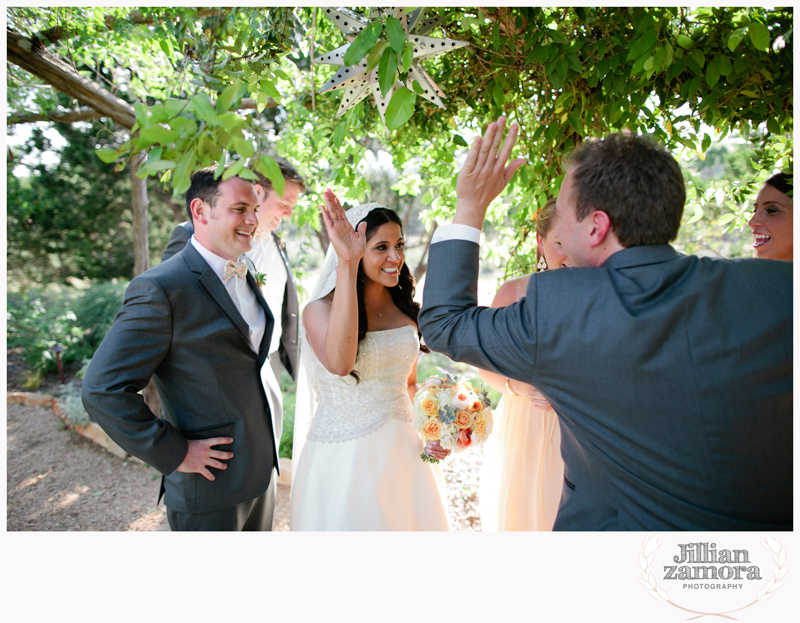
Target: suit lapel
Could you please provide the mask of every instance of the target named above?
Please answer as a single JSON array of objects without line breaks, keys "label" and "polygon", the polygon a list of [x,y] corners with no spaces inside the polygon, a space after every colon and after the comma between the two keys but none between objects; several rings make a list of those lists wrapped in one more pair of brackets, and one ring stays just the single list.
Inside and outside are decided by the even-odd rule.
[{"label": "suit lapel", "polygon": [[268,350],[270,345],[274,326],[274,318],[269,307],[260,290],[250,270],[248,270],[246,278],[248,284],[254,292],[257,302],[263,309],[265,313],[265,330],[259,348],[258,355],[260,364],[263,364],[269,354]]},{"label": "suit lapel", "polygon": [[252,351],[251,343],[249,335],[249,327],[239,312],[224,285],[217,275],[190,242],[181,253],[194,273],[199,273],[198,283],[221,313],[233,324],[248,347],[248,350]]}]

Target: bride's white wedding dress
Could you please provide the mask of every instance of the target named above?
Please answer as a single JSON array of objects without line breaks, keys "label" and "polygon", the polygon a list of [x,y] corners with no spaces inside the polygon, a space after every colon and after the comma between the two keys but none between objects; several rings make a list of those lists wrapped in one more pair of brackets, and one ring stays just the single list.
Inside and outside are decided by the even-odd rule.
[{"label": "bride's white wedding dress", "polygon": [[293,474],[291,501],[291,529],[296,530],[425,530],[449,530],[444,501],[444,485],[440,469],[420,460],[423,445],[417,432],[412,429],[413,409],[407,391],[407,380],[419,351],[419,343],[415,326],[368,333],[360,343],[355,369],[361,378],[358,383],[352,376],[342,377],[329,373],[312,354],[313,388],[317,405]]}]

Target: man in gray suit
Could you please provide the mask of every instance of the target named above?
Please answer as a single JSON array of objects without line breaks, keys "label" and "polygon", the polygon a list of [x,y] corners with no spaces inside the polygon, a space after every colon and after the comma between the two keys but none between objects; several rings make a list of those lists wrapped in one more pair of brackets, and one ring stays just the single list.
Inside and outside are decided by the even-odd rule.
[{"label": "man in gray suit", "polygon": [[[270,351],[270,362],[276,378],[280,379],[280,363],[295,380],[298,368],[298,301],[297,292],[283,241],[275,234],[282,220],[291,218],[293,208],[306,187],[304,179],[291,163],[283,159],[276,160],[286,183],[283,194],[279,197],[268,178],[255,171],[259,179],[255,186],[259,201],[259,226],[253,241],[253,249],[245,255],[253,261],[257,271],[266,275],[266,283],[262,291],[275,316],[275,327]],[[161,259],[164,261],[182,250],[194,232],[193,221],[189,220],[176,226]]]},{"label": "man in gray suit", "polygon": [[[257,223],[258,199],[252,183],[237,177],[214,179],[214,167],[195,172],[185,199],[195,225],[195,233],[181,253],[136,277],[129,286],[120,313],[95,354],[84,379],[82,397],[87,412],[122,448],[161,471],[169,524],[172,530],[271,530],[274,501],[273,468],[278,469],[277,440],[271,418],[275,388],[268,386],[274,375],[262,373],[272,335],[273,317],[241,255],[250,250]],[[161,399],[163,420],[155,417],[139,393],[152,377]]]},{"label": "man in gray suit", "polygon": [[431,248],[419,326],[428,346],[456,360],[495,371],[539,388],[557,412],[561,423],[565,481],[555,530],[792,530],[792,265],[788,262],[751,259],[723,260],[680,255],[668,243],[677,235],[686,198],[681,171],[672,156],[648,139],[630,135],[612,135],[601,141],[585,143],[574,152],[557,201],[559,238],[574,268],[537,274],[530,279],[526,298],[504,309],[484,309],[476,306],[480,230],[487,208],[524,161],[517,159],[506,167],[518,130],[516,123],[500,147],[505,120],[501,118],[474,142],[458,178],[454,223],[438,230]]}]

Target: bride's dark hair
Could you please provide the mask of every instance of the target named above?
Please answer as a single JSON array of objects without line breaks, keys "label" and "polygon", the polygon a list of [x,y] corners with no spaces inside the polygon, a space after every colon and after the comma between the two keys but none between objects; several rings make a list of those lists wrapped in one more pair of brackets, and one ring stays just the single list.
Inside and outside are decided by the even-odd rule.
[{"label": "bride's dark hair", "polygon": [[[415,280],[406,263],[404,262],[400,271],[398,284],[388,289],[393,302],[398,309],[417,324],[420,304],[414,301],[415,289]],[[403,231],[403,224],[399,217],[394,211],[384,207],[377,207],[372,209],[362,221],[367,223],[365,235],[368,242],[379,227],[387,223],[395,223],[399,225],[402,235]],[[363,340],[368,330],[366,308],[364,300],[364,292],[365,278],[361,261],[360,261],[356,281],[358,308],[358,343]],[[428,348],[421,344],[419,349],[426,353],[430,352]],[[349,374],[358,380],[359,376],[355,369]],[[354,228],[358,228],[358,223]]]}]

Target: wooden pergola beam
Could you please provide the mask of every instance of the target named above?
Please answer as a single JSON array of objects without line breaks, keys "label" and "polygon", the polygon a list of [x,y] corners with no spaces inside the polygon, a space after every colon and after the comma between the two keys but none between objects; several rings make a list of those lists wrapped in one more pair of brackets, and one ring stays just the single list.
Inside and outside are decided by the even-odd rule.
[{"label": "wooden pergola beam", "polygon": [[96,110],[103,116],[110,117],[121,126],[130,130],[136,121],[134,110],[131,105],[102,88],[99,84],[82,76],[66,63],[45,51],[39,44],[11,30],[7,30],[7,60],[15,64],[83,104]]}]

